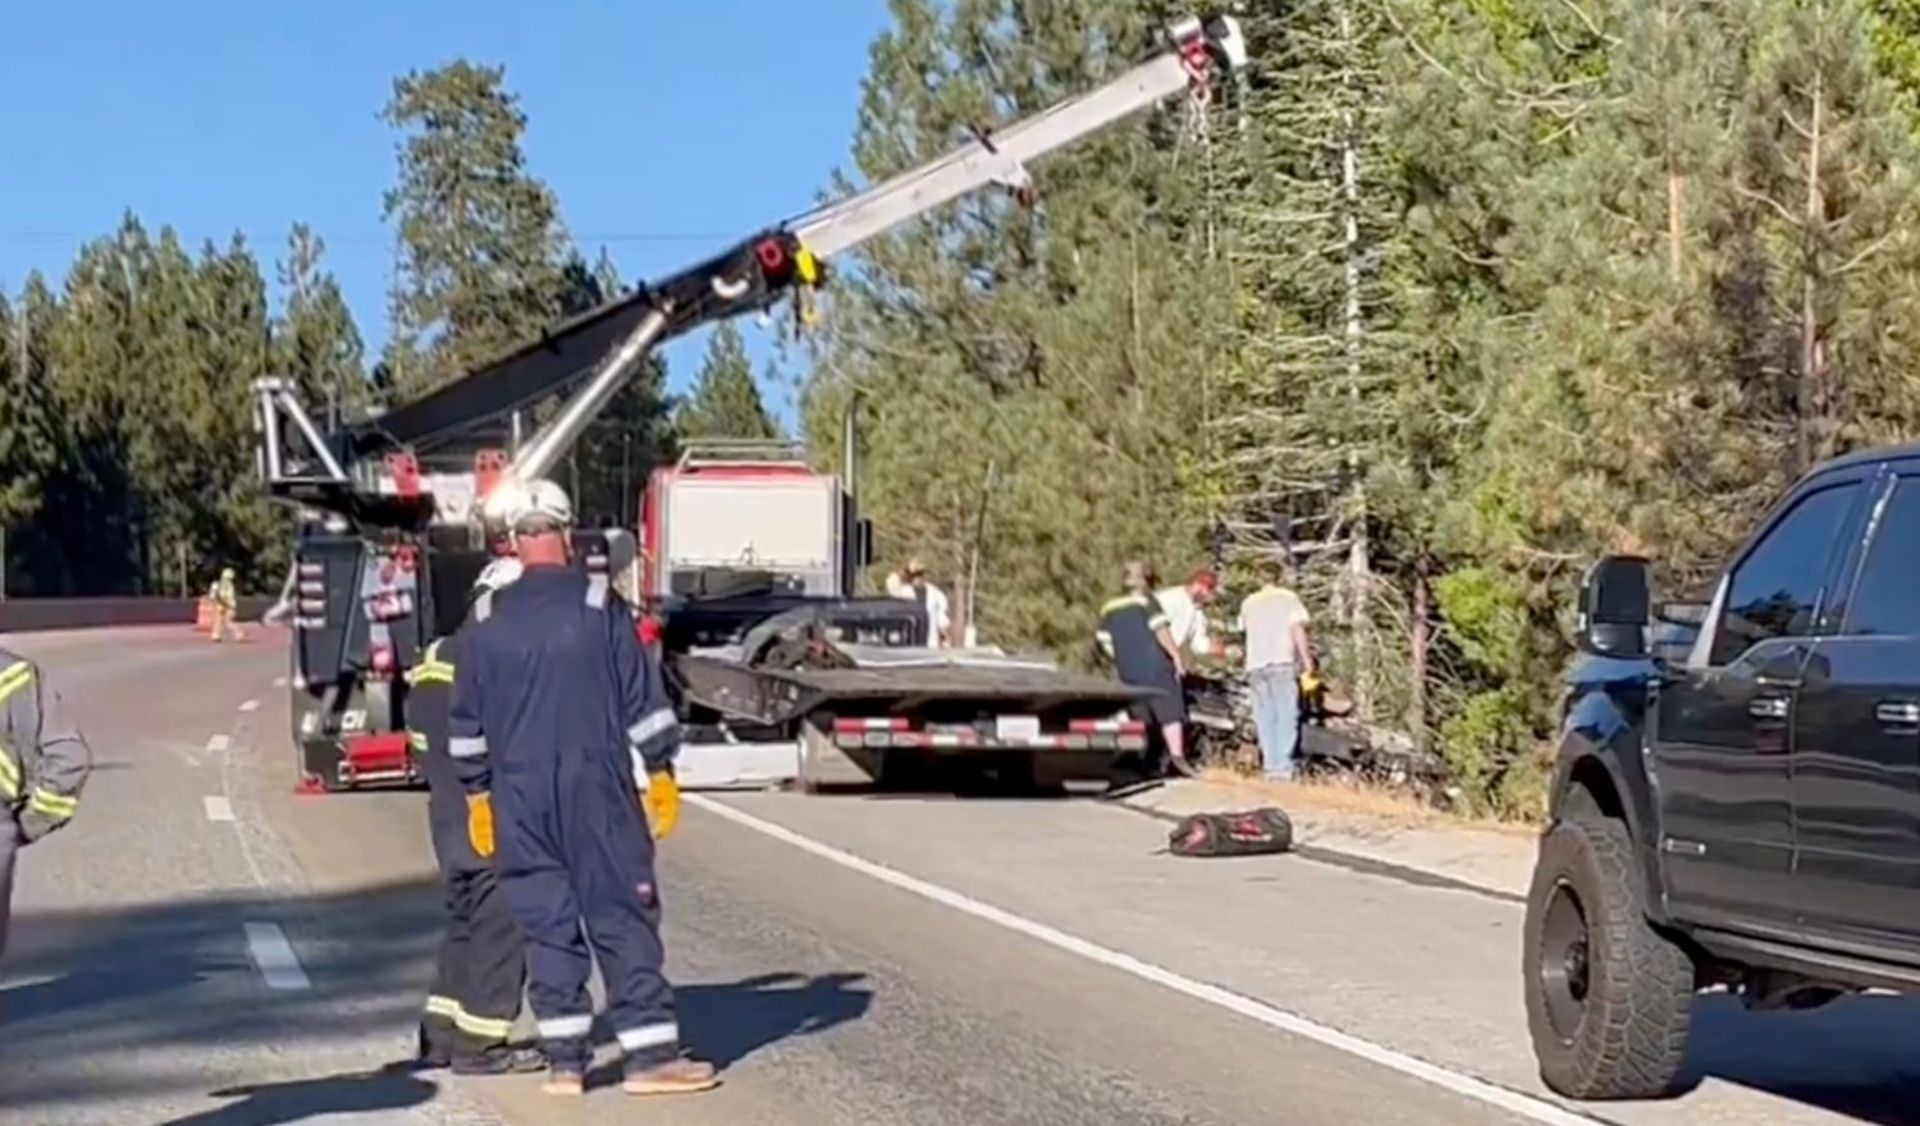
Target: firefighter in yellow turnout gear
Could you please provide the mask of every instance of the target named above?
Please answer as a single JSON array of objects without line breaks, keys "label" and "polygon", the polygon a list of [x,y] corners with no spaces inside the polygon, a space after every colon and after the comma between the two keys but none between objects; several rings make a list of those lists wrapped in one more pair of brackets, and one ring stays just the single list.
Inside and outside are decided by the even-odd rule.
[{"label": "firefighter in yellow turnout gear", "polygon": [[244,637],[237,623],[237,595],[235,570],[231,567],[224,567],[212,591],[213,617],[210,635],[215,644],[224,641],[229,633],[235,641],[243,641]]},{"label": "firefighter in yellow turnout gear", "polygon": [[21,849],[66,825],[73,816],[91,769],[91,755],[85,740],[71,724],[59,694],[45,683],[36,663],[0,647],[0,958],[7,945],[14,866]]}]

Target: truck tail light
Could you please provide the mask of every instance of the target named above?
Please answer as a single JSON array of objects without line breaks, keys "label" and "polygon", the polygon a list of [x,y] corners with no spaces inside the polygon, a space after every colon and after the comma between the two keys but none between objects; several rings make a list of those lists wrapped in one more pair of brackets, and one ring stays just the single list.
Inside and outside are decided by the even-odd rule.
[{"label": "truck tail light", "polygon": [[835,718],[834,723],[835,733],[863,733],[871,731],[906,731],[910,729],[910,721],[905,717],[883,717],[871,718],[854,717],[850,718]]}]

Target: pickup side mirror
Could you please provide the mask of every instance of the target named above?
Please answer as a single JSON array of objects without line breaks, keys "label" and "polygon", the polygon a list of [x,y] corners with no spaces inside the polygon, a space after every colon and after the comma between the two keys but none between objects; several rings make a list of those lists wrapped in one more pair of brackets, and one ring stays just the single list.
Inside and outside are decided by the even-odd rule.
[{"label": "pickup side mirror", "polygon": [[1597,656],[1622,659],[1645,658],[1649,651],[1648,632],[1654,607],[1651,565],[1646,559],[1632,556],[1606,556],[1593,565],[1582,581],[1577,643],[1582,650]]}]

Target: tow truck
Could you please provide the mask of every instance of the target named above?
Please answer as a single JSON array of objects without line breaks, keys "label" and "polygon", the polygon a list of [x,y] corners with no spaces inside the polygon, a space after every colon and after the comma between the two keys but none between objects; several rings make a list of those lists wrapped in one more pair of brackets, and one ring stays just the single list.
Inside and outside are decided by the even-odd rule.
[{"label": "tow truck", "polygon": [[[1111,81],[997,130],[983,130],[943,157],[751,236],[721,253],[583,313],[490,365],[376,417],[322,433],[285,377],[264,377],[253,384],[261,476],[269,497],[296,510],[300,530],[289,584],[293,731],[301,789],[323,791],[419,781],[406,743],[405,676],[432,637],[457,629],[471,582],[502,543],[497,520],[486,504],[501,484],[546,477],[657,345],[696,328],[793,299],[805,309],[834,259],[971,192],[999,186],[1027,206],[1035,199],[1027,164],[1185,92],[1204,104],[1221,80],[1246,66],[1245,40],[1231,16],[1183,19],[1168,28],[1164,49]],[[899,746],[931,751],[981,742],[981,703],[1017,710],[1013,723],[990,728],[995,745],[1076,750],[1143,748],[1145,729],[1127,720],[1069,715],[1062,694],[1108,715],[1134,697],[1108,681],[959,655],[947,668],[969,667],[974,690],[953,696],[949,671],[940,714],[922,716],[928,658],[884,642],[919,612],[901,600],[852,597],[847,584],[857,567],[843,557],[831,589],[795,593],[790,604],[766,590],[726,628],[715,629],[716,600],[665,591],[641,597],[636,539],[622,528],[577,531],[578,557],[596,583],[627,582],[622,592],[665,618],[669,666],[691,719],[713,718],[734,746],[733,725],[798,736],[818,766],[804,782],[827,779],[835,763],[871,774],[871,752]],[[562,395],[559,409],[530,438],[520,440],[535,406]]]}]

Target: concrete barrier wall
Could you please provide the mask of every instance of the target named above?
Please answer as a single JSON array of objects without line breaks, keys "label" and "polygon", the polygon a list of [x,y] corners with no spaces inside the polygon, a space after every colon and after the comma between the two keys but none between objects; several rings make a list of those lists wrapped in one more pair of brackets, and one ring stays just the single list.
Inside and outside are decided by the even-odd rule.
[{"label": "concrete barrier wall", "polygon": [[[104,597],[100,598],[16,598],[0,601],[0,633],[143,625],[193,625],[196,615],[196,601],[191,599],[139,597]],[[257,621],[274,602],[270,597],[240,598],[238,610],[242,622]]]}]

